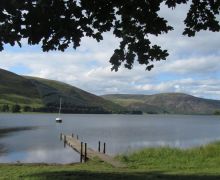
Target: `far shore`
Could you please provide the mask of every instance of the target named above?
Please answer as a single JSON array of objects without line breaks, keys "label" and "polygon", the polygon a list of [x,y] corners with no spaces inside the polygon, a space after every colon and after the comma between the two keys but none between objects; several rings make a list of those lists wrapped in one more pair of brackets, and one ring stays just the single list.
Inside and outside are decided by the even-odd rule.
[{"label": "far shore", "polygon": [[[89,114],[90,113],[61,113],[65,115],[66,114],[70,114],[75,115],[73,114],[82,115],[132,115],[132,116],[136,115],[140,116],[138,115],[176,115],[191,116],[220,116],[220,114],[170,114],[172,113],[168,114],[169,113],[159,114],[160,113],[156,114],[157,113],[153,114],[144,113],[142,114],[136,114],[120,113],[96,113],[98,114],[93,113]],[[55,112],[18,112],[14,113],[10,112],[0,112],[0,114],[59,114]]]}]

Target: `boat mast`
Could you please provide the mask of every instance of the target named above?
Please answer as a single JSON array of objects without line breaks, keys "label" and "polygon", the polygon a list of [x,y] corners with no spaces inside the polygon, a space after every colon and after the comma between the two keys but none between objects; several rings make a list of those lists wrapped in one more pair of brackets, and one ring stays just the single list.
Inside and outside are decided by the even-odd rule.
[{"label": "boat mast", "polygon": [[61,101],[62,99],[60,97],[60,103],[59,112],[59,116],[60,118],[61,106]]}]

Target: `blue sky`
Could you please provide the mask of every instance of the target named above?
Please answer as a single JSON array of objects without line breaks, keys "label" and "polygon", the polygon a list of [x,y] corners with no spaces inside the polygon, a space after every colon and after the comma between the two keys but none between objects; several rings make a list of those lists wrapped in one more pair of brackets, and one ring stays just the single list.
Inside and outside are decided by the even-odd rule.
[{"label": "blue sky", "polygon": [[185,37],[181,35],[184,28],[183,19],[185,18],[188,6],[182,5],[173,10],[162,7],[160,14],[168,19],[169,23],[176,29],[170,33],[155,37],[151,36],[152,44],[156,44],[161,45],[163,49],[168,49],[170,55],[167,60],[155,63],[155,67],[151,72],[145,71],[145,67],[136,64],[132,70],[128,70],[122,67],[118,72],[111,72],[111,66],[109,60],[115,49],[119,44],[119,40],[114,37],[110,32],[104,34],[104,40],[99,44],[95,40],[87,38],[83,39],[81,45],[77,50],[69,49],[65,52],[56,52],[42,53],[40,46],[28,46],[24,39],[23,48],[6,46],[4,51],[0,52],[0,68],[6,69],[19,74],[34,76],[62,81],[96,94],[119,93],[153,94],[167,92],[179,92],[186,93],[200,97],[216,99],[220,99],[220,40],[220,33],[205,32],[200,32],[193,38]]}]

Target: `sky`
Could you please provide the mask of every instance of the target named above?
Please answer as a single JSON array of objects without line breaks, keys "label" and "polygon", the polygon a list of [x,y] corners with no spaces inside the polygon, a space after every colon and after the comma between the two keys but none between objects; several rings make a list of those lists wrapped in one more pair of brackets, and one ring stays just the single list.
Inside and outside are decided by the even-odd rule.
[{"label": "sky", "polygon": [[170,54],[166,61],[155,62],[155,66],[150,72],[145,70],[145,67],[135,63],[133,70],[126,69],[122,66],[118,72],[112,72],[109,60],[115,49],[118,48],[120,40],[115,38],[110,32],[104,34],[104,40],[99,43],[92,39],[87,38],[83,38],[80,46],[77,50],[69,49],[64,52],[53,51],[48,53],[42,52],[41,46],[28,46],[24,39],[22,49],[17,46],[13,47],[6,45],[4,51],[0,52],[0,68],[8,70],[21,75],[25,75],[34,76],[61,81],[98,95],[119,93],[134,94],[144,94],[148,95],[152,94],[170,92],[178,92],[185,93],[200,97],[220,100],[220,33],[216,33],[205,31],[197,33],[195,37],[191,38],[182,35],[184,28],[183,20],[189,7],[188,5],[179,5],[175,10],[168,9],[164,6],[161,7],[160,15],[164,17],[168,20],[169,24],[173,26],[175,30],[157,37],[150,36],[152,44],[159,44],[163,49],[167,49]]}]

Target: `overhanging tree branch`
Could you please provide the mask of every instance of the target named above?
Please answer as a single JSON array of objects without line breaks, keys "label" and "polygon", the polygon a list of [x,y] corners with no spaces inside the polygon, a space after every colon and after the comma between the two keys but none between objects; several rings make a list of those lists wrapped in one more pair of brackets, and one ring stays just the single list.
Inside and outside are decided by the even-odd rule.
[{"label": "overhanging tree branch", "polygon": [[42,44],[42,50],[47,51],[56,50],[63,51],[71,46],[75,49],[80,46],[81,39],[86,36],[96,39],[98,42],[103,40],[103,33],[109,31],[113,32],[114,36],[121,39],[120,46],[114,52],[110,60],[113,70],[117,71],[120,66],[124,64],[125,68],[132,69],[133,65],[136,60],[141,64],[145,65],[147,70],[151,70],[153,66],[154,61],[166,60],[168,54],[167,50],[163,50],[159,45],[152,45],[147,35],[153,35],[157,36],[163,33],[167,33],[174,28],[169,26],[167,20],[158,15],[162,2],[170,8],[174,8],[178,5],[185,3],[191,3],[190,9],[184,22],[186,26],[183,33],[184,35],[195,36],[195,33],[201,30],[220,31],[220,26],[217,17],[220,11],[220,0],[194,0],[190,1],[186,0],[0,0],[0,50],[3,50],[5,44],[9,44],[13,46],[17,43],[20,47],[22,38],[27,38],[29,45]]}]

